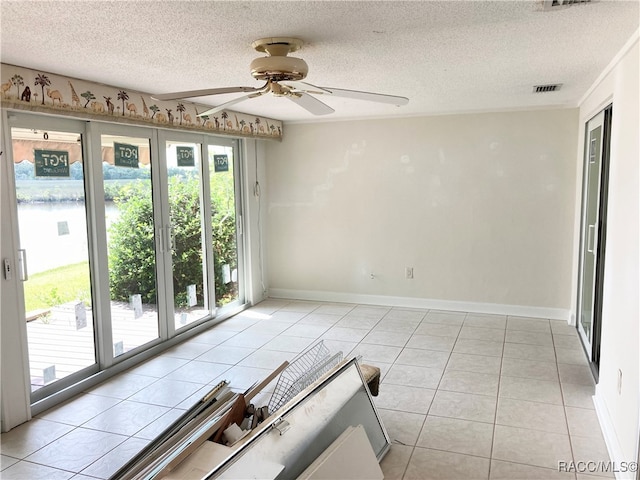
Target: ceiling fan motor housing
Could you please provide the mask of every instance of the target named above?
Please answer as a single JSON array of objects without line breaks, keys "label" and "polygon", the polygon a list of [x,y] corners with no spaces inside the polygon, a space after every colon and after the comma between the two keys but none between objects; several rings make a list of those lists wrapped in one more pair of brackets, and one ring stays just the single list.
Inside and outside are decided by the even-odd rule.
[{"label": "ceiling fan motor housing", "polygon": [[254,59],[250,64],[251,74],[255,79],[266,81],[266,80],[277,81],[296,81],[304,79],[307,75],[308,71],[308,66],[305,61],[299,58],[284,56],[268,56]]}]

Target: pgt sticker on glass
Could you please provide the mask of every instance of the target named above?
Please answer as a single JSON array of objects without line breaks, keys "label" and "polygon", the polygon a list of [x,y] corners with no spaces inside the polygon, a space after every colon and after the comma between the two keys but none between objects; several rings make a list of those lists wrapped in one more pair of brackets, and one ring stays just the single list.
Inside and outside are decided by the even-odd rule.
[{"label": "pgt sticker on glass", "polygon": [[85,307],[84,302],[78,302],[75,306],[75,310],[76,330],[79,330],[87,326],[87,320],[86,311]]},{"label": "pgt sticker on glass", "polygon": [[187,286],[187,290],[188,306],[191,307],[197,305],[196,286],[197,285],[193,284]]},{"label": "pgt sticker on glass", "polygon": [[67,221],[61,221],[57,223],[58,231],[58,236],[68,235],[70,233],[68,223]]},{"label": "pgt sticker on glass", "polygon": [[114,343],[114,357],[116,357],[123,354],[124,352],[124,348],[123,341],[119,341]]},{"label": "pgt sticker on glass", "polygon": [[70,168],[69,153],[66,151],[34,149],[35,177],[70,177]]},{"label": "pgt sticker on glass", "polygon": [[44,384],[51,382],[56,379],[56,371],[55,364],[44,369],[43,370],[43,380]]},{"label": "pgt sticker on glass", "polygon": [[218,155],[214,155],[214,168],[215,172],[225,172],[229,170],[228,159],[228,155],[224,154],[216,154]]},{"label": "pgt sticker on glass", "polygon": [[131,295],[130,300],[131,308],[133,309],[134,313],[134,318],[136,319],[142,317],[143,313],[142,305],[141,294],[133,294],[135,295]]},{"label": "pgt sticker on glass", "polygon": [[191,167],[195,166],[195,151],[194,147],[180,146],[176,146],[177,165],[180,167]]},{"label": "pgt sticker on glass", "polygon": [[117,166],[131,168],[139,168],[139,150],[138,146],[119,143],[114,142],[114,165]]}]

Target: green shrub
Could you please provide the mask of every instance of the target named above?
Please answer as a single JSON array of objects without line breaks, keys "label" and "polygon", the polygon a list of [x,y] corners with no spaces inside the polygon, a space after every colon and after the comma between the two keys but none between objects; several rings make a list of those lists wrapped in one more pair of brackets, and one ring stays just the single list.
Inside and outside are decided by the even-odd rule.
[{"label": "green shrub", "polygon": [[[121,214],[109,229],[110,239],[109,264],[111,295],[114,300],[128,301],[131,294],[140,293],[144,303],[156,304],[153,215],[150,184],[142,181],[130,183],[120,188],[113,198]],[[173,284],[176,306],[184,308],[187,304],[187,286],[193,284],[197,285],[196,293],[199,306],[204,304],[202,285],[202,231],[200,215],[200,186],[197,178],[182,175],[169,177],[169,200],[171,208],[173,276]],[[237,284],[233,282],[225,285],[223,281],[223,265],[228,264],[231,270],[237,268],[235,233],[235,215],[233,199],[225,198],[229,194],[233,195],[233,179],[231,175],[227,180],[216,176],[212,189],[212,216],[214,265],[217,305],[224,304],[237,295]],[[231,190],[225,184],[230,182]]]},{"label": "green shrub", "polygon": [[129,183],[121,188],[114,200],[120,212],[118,220],[112,223],[109,230],[110,235],[109,264],[111,296],[113,300],[128,301],[130,295],[140,293],[143,303],[156,304],[156,294],[153,214],[151,192],[151,186],[146,182]]}]

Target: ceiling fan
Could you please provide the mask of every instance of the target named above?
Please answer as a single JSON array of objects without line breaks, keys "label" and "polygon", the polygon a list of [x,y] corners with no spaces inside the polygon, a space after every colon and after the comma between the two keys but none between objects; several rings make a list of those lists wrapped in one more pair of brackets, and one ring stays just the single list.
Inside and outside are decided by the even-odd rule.
[{"label": "ceiling fan", "polygon": [[187,91],[153,95],[152,98],[162,101],[221,94],[238,93],[248,93],[245,95],[231,100],[199,114],[200,117],[211,115],[243,101],[271,93],[276,96],[285,97],[315,115],[323,115],[333,113],[334,109],[311,95],[329,95],[396,105],[400,106],[408,104],[408,98],[397,96],[328,87],[319,87],[302,81],[308,73],[308,66],[304,60],[286,55],[297,50],[304,44],[300,39],[285,37],[273,37],[256,40],[251,46],[259,52],[267,53],[267,56],[254,59],[250,64],[251,74],[255,79],[267,82],[261,87],[226,87]]}]

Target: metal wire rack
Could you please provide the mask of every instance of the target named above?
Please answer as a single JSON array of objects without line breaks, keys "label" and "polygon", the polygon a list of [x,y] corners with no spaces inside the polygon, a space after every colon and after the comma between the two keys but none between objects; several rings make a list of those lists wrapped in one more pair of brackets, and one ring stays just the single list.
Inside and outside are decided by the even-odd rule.
[{"label": "metal wire rack", "polygon": [[274,412],[336,365],[342,360],[343,356],[342,352],[331,355],[329,349],[325,346],[323,341],[320,340],[292,360],[289,365],[281,374],[279,378],[274,391],[269,402],[268,409],[270,413]]}]

